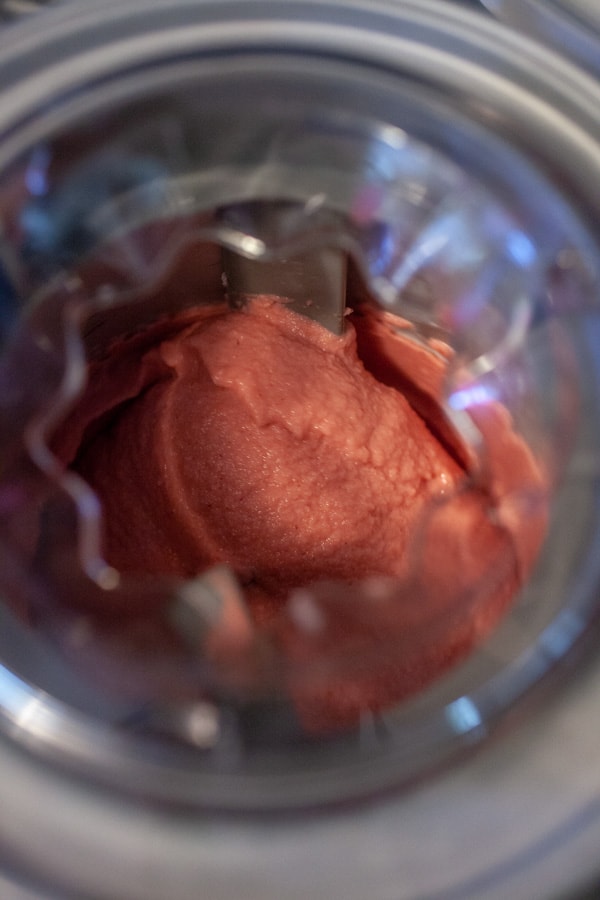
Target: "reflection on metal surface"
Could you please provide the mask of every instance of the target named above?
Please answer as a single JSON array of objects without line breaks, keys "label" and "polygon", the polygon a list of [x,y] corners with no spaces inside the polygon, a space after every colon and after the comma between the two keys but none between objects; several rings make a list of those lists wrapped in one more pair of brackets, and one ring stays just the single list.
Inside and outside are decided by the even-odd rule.
[{"label": "reflection on metal surface", "polygon": [[10,21],[25,15],[33,13],[37,11],[44,6],[52,2],[52,0],[0,0],[0,23]]},{"label": "reflection on metal surface", "polygon": [[586,68],[596,75],[600,75],[600,7],[595,0],[482,0],[483,4],[501,20],[543,43],[549,45],[560,53]]}]

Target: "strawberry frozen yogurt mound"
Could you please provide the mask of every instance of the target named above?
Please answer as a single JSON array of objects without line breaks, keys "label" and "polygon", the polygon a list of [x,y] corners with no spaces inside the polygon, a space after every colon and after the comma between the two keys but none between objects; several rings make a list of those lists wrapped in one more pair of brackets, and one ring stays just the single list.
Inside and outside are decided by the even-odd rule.
[{"label": "strawberry frozen yogurt mound", "polygon": [[394,318],[364,306],[349,316],[345,334],[340,338],[273,298],[255,298],[237,311],[218,305],[188,310],[113,344],[106,356],[90,364],[88,388],[57,439],[55,452],[93,487],[102,501],[106,560],[122,573],[193,578],[216,564],[225,564],[237,575],[254,626],[275,644],[288,664],[289,692],[306,727],[319,730],[351,724],[364,712],[380,709],[418,690],[463,655],[492,629],[531,571],[545,528],[544,481],[527,446],[513,431],[508,413],[499,403],[477,408],[472,417],[486,445],[485,466],[476,478],[471,473],[471,455],[441,413],[440,398],[450,352],[441,345],[431,350],[417,343]]}]

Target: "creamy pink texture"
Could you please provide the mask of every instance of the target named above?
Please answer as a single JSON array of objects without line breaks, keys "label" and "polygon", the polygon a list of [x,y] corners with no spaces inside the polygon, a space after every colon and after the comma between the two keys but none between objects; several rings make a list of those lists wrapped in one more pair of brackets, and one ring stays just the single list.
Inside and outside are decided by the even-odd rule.
[{"label": "creamy pink texture", "polygon": [[160,380],[142,392],[78,457],[77,468],[100,493],[106,510],[108,559],[124,571],[154,571],[190,576],[219,561],[227,561],[243,579],[272,595],[284,596],[290,588],[325,578],[353,580],[372,574],[399,575],[405,568],[404,552],[410,532],[430,498],[452,492],[463,473],[401,394],[372,377],[358,360],[353,327],[341,339],[276,302],[261,301],[242,311],[201,319],[149,351],[145,362],[164,372]]},{"label": "creamy pink texture", "polygon": [[[238,311],[210,307],[165,321],[116,346],[104,360],[92,364],[89,389],[57,441],[58,454],[81,473],[97,491],[103,503],[107,560],[120,571],[191,577],[222,561],[238,574],[257,625],[267,631],[302,675],[290,680],[303,719],[316,729],[352,722],[362,710],[379,708],[419,688],[488,632],[528,574],[544,532],[544,512],[539,504],[534,515],[523,513],[523,495],[543,494],[543,481],[525,444],[513,434],[507,413],[498,406],[479,413],[479,426],[493,446],[486,485],[471,485],[465,473],[466,452],[440,414],[438,401],[446,364],[395,333],[391,322],[366,310],[354,315],[342,339],[266,297]],[[318,636],[297,628],[298,598],[294,591],[310,584],[325,621]],[[342,649],[363,662],[344,671],[316,665]],[[356,586],[370,578],[371,599]],[[391,655],[377,648],[395,646]]]}]

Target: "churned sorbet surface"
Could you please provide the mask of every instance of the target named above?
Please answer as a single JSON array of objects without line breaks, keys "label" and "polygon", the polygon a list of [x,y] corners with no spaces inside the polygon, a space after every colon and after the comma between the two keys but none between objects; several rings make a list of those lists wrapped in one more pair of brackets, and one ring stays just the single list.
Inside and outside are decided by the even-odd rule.
[{"label": "churned sorbet surface", "polygon": [[[468,452],[440,412],[439,400],[448,359],[421,347],[389,317],[365,306],[352,314],[341,338],[272,298],[257,298],[238,310],[203,306],[158,323],[114,345],[104,358],[91,364],[88,390],[56,442],[60,457],[93,485],[103,504],[106,559],[122,573],[194,577],[215,564],[226,563],[241,582],[252,619],[303,674],[290,687],[301,716],[314,727],[348,723],[366,709],[377,709],[421,687],[465,652],[493,626],[530,571],[545,529],[544,482],[525,443],[513,433],[508,413],[498,404],[479,409],[474,420],[487,446],[485,474],[470,478]],[[348,664],[330,665],[332,654],[341,654]]]}]

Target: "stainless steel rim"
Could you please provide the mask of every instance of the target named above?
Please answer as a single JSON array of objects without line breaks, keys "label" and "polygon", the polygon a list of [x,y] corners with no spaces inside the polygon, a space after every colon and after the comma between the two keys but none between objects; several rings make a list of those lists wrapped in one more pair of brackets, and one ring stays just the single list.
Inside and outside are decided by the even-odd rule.
[{"label": "stainless steel rim", "polygon": [[600,72],[600,21],[598,9],[584,2],[562,2],[562,0],[482,0],[484,5],[501,20],[560,52],[598,76]]}]

